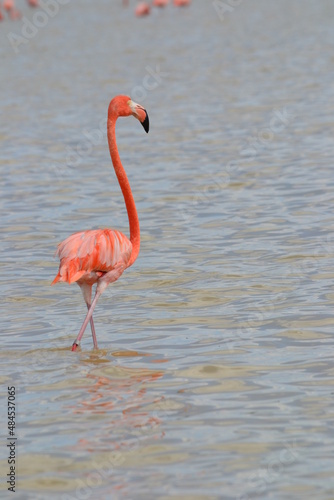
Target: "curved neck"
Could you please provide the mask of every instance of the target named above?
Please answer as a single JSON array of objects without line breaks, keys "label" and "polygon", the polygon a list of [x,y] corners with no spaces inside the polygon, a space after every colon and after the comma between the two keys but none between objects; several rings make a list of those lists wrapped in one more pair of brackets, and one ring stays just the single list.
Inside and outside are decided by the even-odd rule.
[{"label": "curved neck", "polygon": [[128,179],[125,171],[122,165],[118,151],[116,140],[115,129],[117,117],[112,116],[108,116],[107,129],[107,134],[111,158],[118,181],[122,191],[128,215],[130,232],[130,240],[132,244],[132,251],[130,259],[127,265],[128,267],[133,264],[139,254],[140,244],[140,229],[138,216],[134,200]]}]

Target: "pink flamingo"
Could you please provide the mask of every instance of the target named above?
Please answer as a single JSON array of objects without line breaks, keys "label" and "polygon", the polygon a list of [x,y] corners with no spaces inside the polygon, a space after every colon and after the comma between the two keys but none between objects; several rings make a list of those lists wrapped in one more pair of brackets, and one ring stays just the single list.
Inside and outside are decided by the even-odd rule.
[{"label": "pink flamingo", "polygon": [[34,8],[39,6],[38,0],[28,0],[28,2],[29,6]]},{"label": "pink flamingo", "polygon": [[22,16],[21,12],[17,9],[16,8],[10,11],[10,18],[13,20],[17,20],[21,18]]},{"label": "pink flamingo", "polygon": [[21,18],[21,12],[17,9],[15,5],[14,0],[4,0],[3,4],[3,8],[7,11],[9,15],[12,20],[16,20],[20,18]]},{"label": "pink flamingo", "polygon": [[160,7],[164,7],[168,5],[169,1],[170,0],[153,0],[153,6]]},{"label": "pink flamingo", "polygon": [[149,3],[145,2],[140,2],[137,6],[135,10],[135,15],[138,17],[149,15],[150,13],[151,8]]},{"label": "pink flamingo", "polygon": [[[131,266],[138,257],[140,246],[140,230],[138,217],[134,200],[129,182],[119,156],[116,141],[115,128],[117,119],[122,116],[133,116],[139,120],[147,133],[149,129],[149,119],[146,111],[141,105],[134,103],[128,96],[120,95],[111,100],[108,110],[107,133],[111,158],[118,181],[122,191],[128,215],[130,231],[130,239],[120,232],[112,229],[105,229],[91,230],[75,233],[70,236],[58,245],[57,252],[60,259],[59,271],[52,284],[58,283],[58,281],[71,283],[76,282],[80,287],[87,306],[88,312],[77,337],[72,346],[72,352],[78,347],[87,325],[90,321],[94,348],[98,348],[92,315],[98,299],[109,284],[115,281],[121,276],[125,269]],[[94,299],[91,303],[92,285],[97,284]]]},{"label": "pink flamingo", "polygon": [[190,5],[191,1],[192,0],[174,0],[174,5],[180,7],[186,6]]},{"label": "pink flamingo", "polygon": [[3,4],[3,8],[9,12],[10,11],[15,8],[14,0],[4,0]]}]

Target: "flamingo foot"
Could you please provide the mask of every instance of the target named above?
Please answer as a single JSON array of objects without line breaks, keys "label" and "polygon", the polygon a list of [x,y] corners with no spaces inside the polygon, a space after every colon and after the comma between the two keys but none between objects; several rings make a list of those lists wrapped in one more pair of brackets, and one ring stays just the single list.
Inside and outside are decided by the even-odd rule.
[{"label": "flamingo foot", "polygon": [[74,352],[72,351],[76,351],[76,350],[79,345],[80,344],[75,341],[72,346],[72,347],[71,351]]}]

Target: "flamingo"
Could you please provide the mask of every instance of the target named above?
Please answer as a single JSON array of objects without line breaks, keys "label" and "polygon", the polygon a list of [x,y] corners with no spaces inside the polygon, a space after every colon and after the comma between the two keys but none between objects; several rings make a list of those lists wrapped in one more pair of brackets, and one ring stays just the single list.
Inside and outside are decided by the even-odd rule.
[{"label": "flamingo", "polygon": [[[90,230],[74,233],[58,245],[56,253],[60,259],[59,271],[52,283],[63,282],[71,283],[75,282],[80,286],[88,311],[77,337],[72,346],[72,351],[76,350],[79,345],[87,325],[90,321],[94,347],[98,348],[92,314],[97,302],[102,293],[110,283],[114,282],[121,276],[125,269],[131,266],[138,257],[140,246],[140,227],[136,207],[127,176],[120,159],[117,147],[115,131],[116,121],[119,117],[132,115],[140,121],[147,134],[149,130],[149,119],[146,110],[140,105],[132,101],[130,97],[123,95],[118,95],[111,100],[108,110],[107,134],[111,159],[124,199],[128,215],[130,232],[130,240],[119,231],[111,229],[104,229]],[[93,301],[91,301],[92,293],[92,287],[96,282],[96,289]]]},{"label": "flamingo", "polygon": [[39,5],[38,0],[28,0],[28,3],[30,7],[38,7]]},{"label": "flamingo", "polygon": [[153,6],[160,7],[164,7],[168,5],[169,1],[170,0],[153,0]]},{"label": "flamingo", "polygon": [[135,10],[135,14],[138,18],[139,17],[145,16],[150,14],[151,7],[150,7],[149,3],[145,2],[140,2],[137,6]]},{"label": "flamingo", "polygon": [[17,9],[14,9],[10,11],[10,18],[13,20],[17,20],[21,18],[22,16],[21,12]]},{"label": "flamingo", "polygon": [[174,5],[180,7],[186,6],[190,5],[191,1],[192,0],[174,0]]},{"label": "flamingo", "polygon": [[14,1],[15,0],[4,0],[3,4],[3,8],[8,11],[10,11],[15,8]]},{"label": "flamingo", "polygon": [[16,20],[20,18],[21,18],[21,12],[16,8],[14,0],[4,0],[3,4],[3,8],[7,11],[9,15],[12,20]]}]

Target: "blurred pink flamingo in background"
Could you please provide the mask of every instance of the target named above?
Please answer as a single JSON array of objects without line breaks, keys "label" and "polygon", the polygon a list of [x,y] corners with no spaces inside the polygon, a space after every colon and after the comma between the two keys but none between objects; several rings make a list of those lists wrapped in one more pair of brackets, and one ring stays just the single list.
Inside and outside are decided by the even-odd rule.
[{"label": "blurred pink flamingo in background", "polygon": [[137,6],[135,10],[135,15],[138,17],[146,16],[150,14],[150,12],[151,8],[149,3],[145,2],[140,2]]},{"label": "blurred pink flamingo in background", "polygon": [[174,5],[180,7],[186,6],[190,5],[191,1],[192,0],[174,0]]},{"label": "blurred pink flamingo in background", "polygon": [[17,20],[21,18],[22,16],[21,12],[18,9],[14,8],[14,9],[10,11],[10,18],[13,20]]},{"label": "blurred pink flamingo in background", "polygon": [[11,10],[15,7],[14,0],[4,0],[3,3],[3,8],[7,11],[9,12]]},{"label": "blurred pink flamingo in background", "polygon": [[[21,12],[16,7],[15,0],[4,0],[1,7],[1,1],[0,3],[0,7],[2,8],[7,12],[10,19],[15,20],[20,19],[22,16]],[[31,7],[39,7],[39,0],[27,0],[28,5]],[[1,9],[0,10],[0,21],[4,19],[4,15]]]},{"label": "blurred pink flamingo in background", "polygon": [[12,20],[16,20],[20,18],[21,16],[21,12],[16,8],[14,0],[4,0],[3,4],[3,8],[7,11],[9,16]]},{"label": "blurred pink flamingo in background", "polygon": [[160,7],[164,7],[168,5],[169,1],[170,0],[153,0],[153,6]]}]

